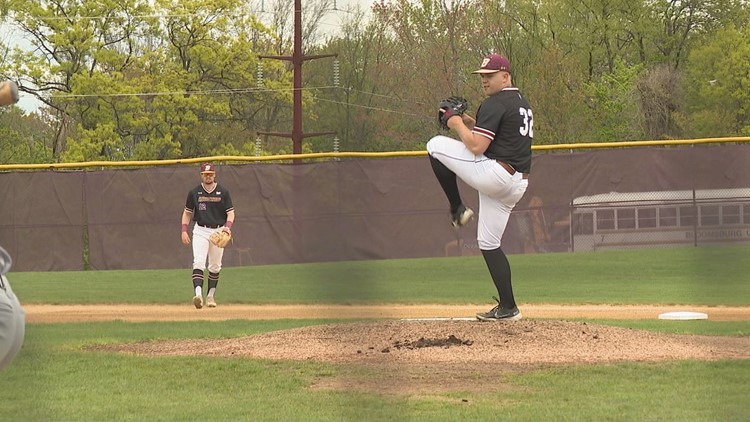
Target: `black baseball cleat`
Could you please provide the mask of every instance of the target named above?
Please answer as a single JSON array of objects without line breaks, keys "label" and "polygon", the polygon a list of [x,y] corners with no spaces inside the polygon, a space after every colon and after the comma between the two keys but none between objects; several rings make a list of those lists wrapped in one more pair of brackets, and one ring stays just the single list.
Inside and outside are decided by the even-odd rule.
[{"label": "black baseball cleat", "polygon": [[481,321],[514,321],[522,319],[522,316],[518,308],[516,307],[510,309],[506,309],[502,308],[498,299],[494,298],[499,304],[486,313],[480,313],[476,314],[477,319]]},{"label": "black baseball cleat", "polygon": [[461,204],[458,209],[455,213],[451,213],[451,222],[453,227],[457,228],[465,225],[473,218],[474,214],[473,210],[470,209]]}]

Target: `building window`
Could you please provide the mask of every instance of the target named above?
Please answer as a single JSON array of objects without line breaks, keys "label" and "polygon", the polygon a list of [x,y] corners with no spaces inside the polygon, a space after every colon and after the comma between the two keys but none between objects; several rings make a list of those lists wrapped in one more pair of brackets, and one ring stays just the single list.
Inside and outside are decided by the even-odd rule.
[{"label": "building window", "polygon": [[657,225],[657,213],[656,208],[643,208],[638,210],[637,214],[638,220],[638,228],[655,228]]},{"label": "building window", "polygon": [[593,234],[593,213],[582,213],[580,214],[574,214],[574,234],[579,235],[589,235]]},{"label": "building window", "polygon": [[596,210],[596,220],[597,230],[613,230],[615,227],[614,209],[604,209],[602,210]]},{"label": "building window", "polygon": [[659,226],[664,227],[673,227],[677,226],[677,208],[672,207],[668,208],[658,208],[659,220]]},{"label": "building window", "polygon": [[718,226],[720,223],[720,205],[705,205],[700,208],[700,220],[701,226]]},{"label": "building window", "polygon": [[617,209],[617,229],[636,229],[635,216],[635,209]]},{"label": "building window", "polygon": [[695,207],[691,206],[685,206],[679,208],[679,220],[680,226],[688,226],[693,227],[695,224]]},{"label": "building window", "polygon": [[729,224],[740,224],[741,220],[741,212],[740,214],[741,209],[740,205],[726,205],[722,207],[722,224],[728,225]]}]

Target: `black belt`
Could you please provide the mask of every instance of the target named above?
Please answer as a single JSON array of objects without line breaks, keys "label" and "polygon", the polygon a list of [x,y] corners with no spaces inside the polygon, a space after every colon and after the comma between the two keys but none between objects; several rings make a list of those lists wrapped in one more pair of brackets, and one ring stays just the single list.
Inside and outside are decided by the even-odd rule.
[{"label": "black belt", "polygon": [[204,225],[199,223],[195,223],[199,226],[206,228],[218,228],[223,226],[221,225]]},{"label": "black belt", "polygon": [[[515,175],[516,171],[511,165],[503,161],[499,160],[494,160],[498,163],[511,175]],[[522,179],[528,179],[528,173],[521,173],[522,175]]]}]

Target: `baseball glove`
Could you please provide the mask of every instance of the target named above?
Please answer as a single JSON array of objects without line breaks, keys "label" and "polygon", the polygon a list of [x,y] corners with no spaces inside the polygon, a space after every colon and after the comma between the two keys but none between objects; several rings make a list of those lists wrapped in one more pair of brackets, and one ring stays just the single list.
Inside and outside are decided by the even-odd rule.
[{"label": "baseball glove", "polygon": [[215,231],[211,234],[209,238],[210,242],[219,247],[222,248],[226,247],[232,239],[231,233],[221,229]]},{"label": "baseball glove", "polygon": [[457,115],[460,116],[464,114],[468,108],[468,102],[465,98],[454,96],[448,98],[441,101],[439,105],[437,120],[441,128],[448,130],[449,128],[447,123],[450,118]]}]

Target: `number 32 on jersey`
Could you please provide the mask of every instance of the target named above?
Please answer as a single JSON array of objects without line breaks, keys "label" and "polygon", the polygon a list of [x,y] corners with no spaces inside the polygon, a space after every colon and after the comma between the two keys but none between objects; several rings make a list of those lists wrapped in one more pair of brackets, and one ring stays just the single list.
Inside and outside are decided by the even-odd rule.
[{"label": "number 32 on jersey", "polygon": [[528,136],[533,138],[533,114],[532,110],[521,107],[519,110],[520,115],[523,117],[523,124],[520,128],[520,134],[523,136]]}]

